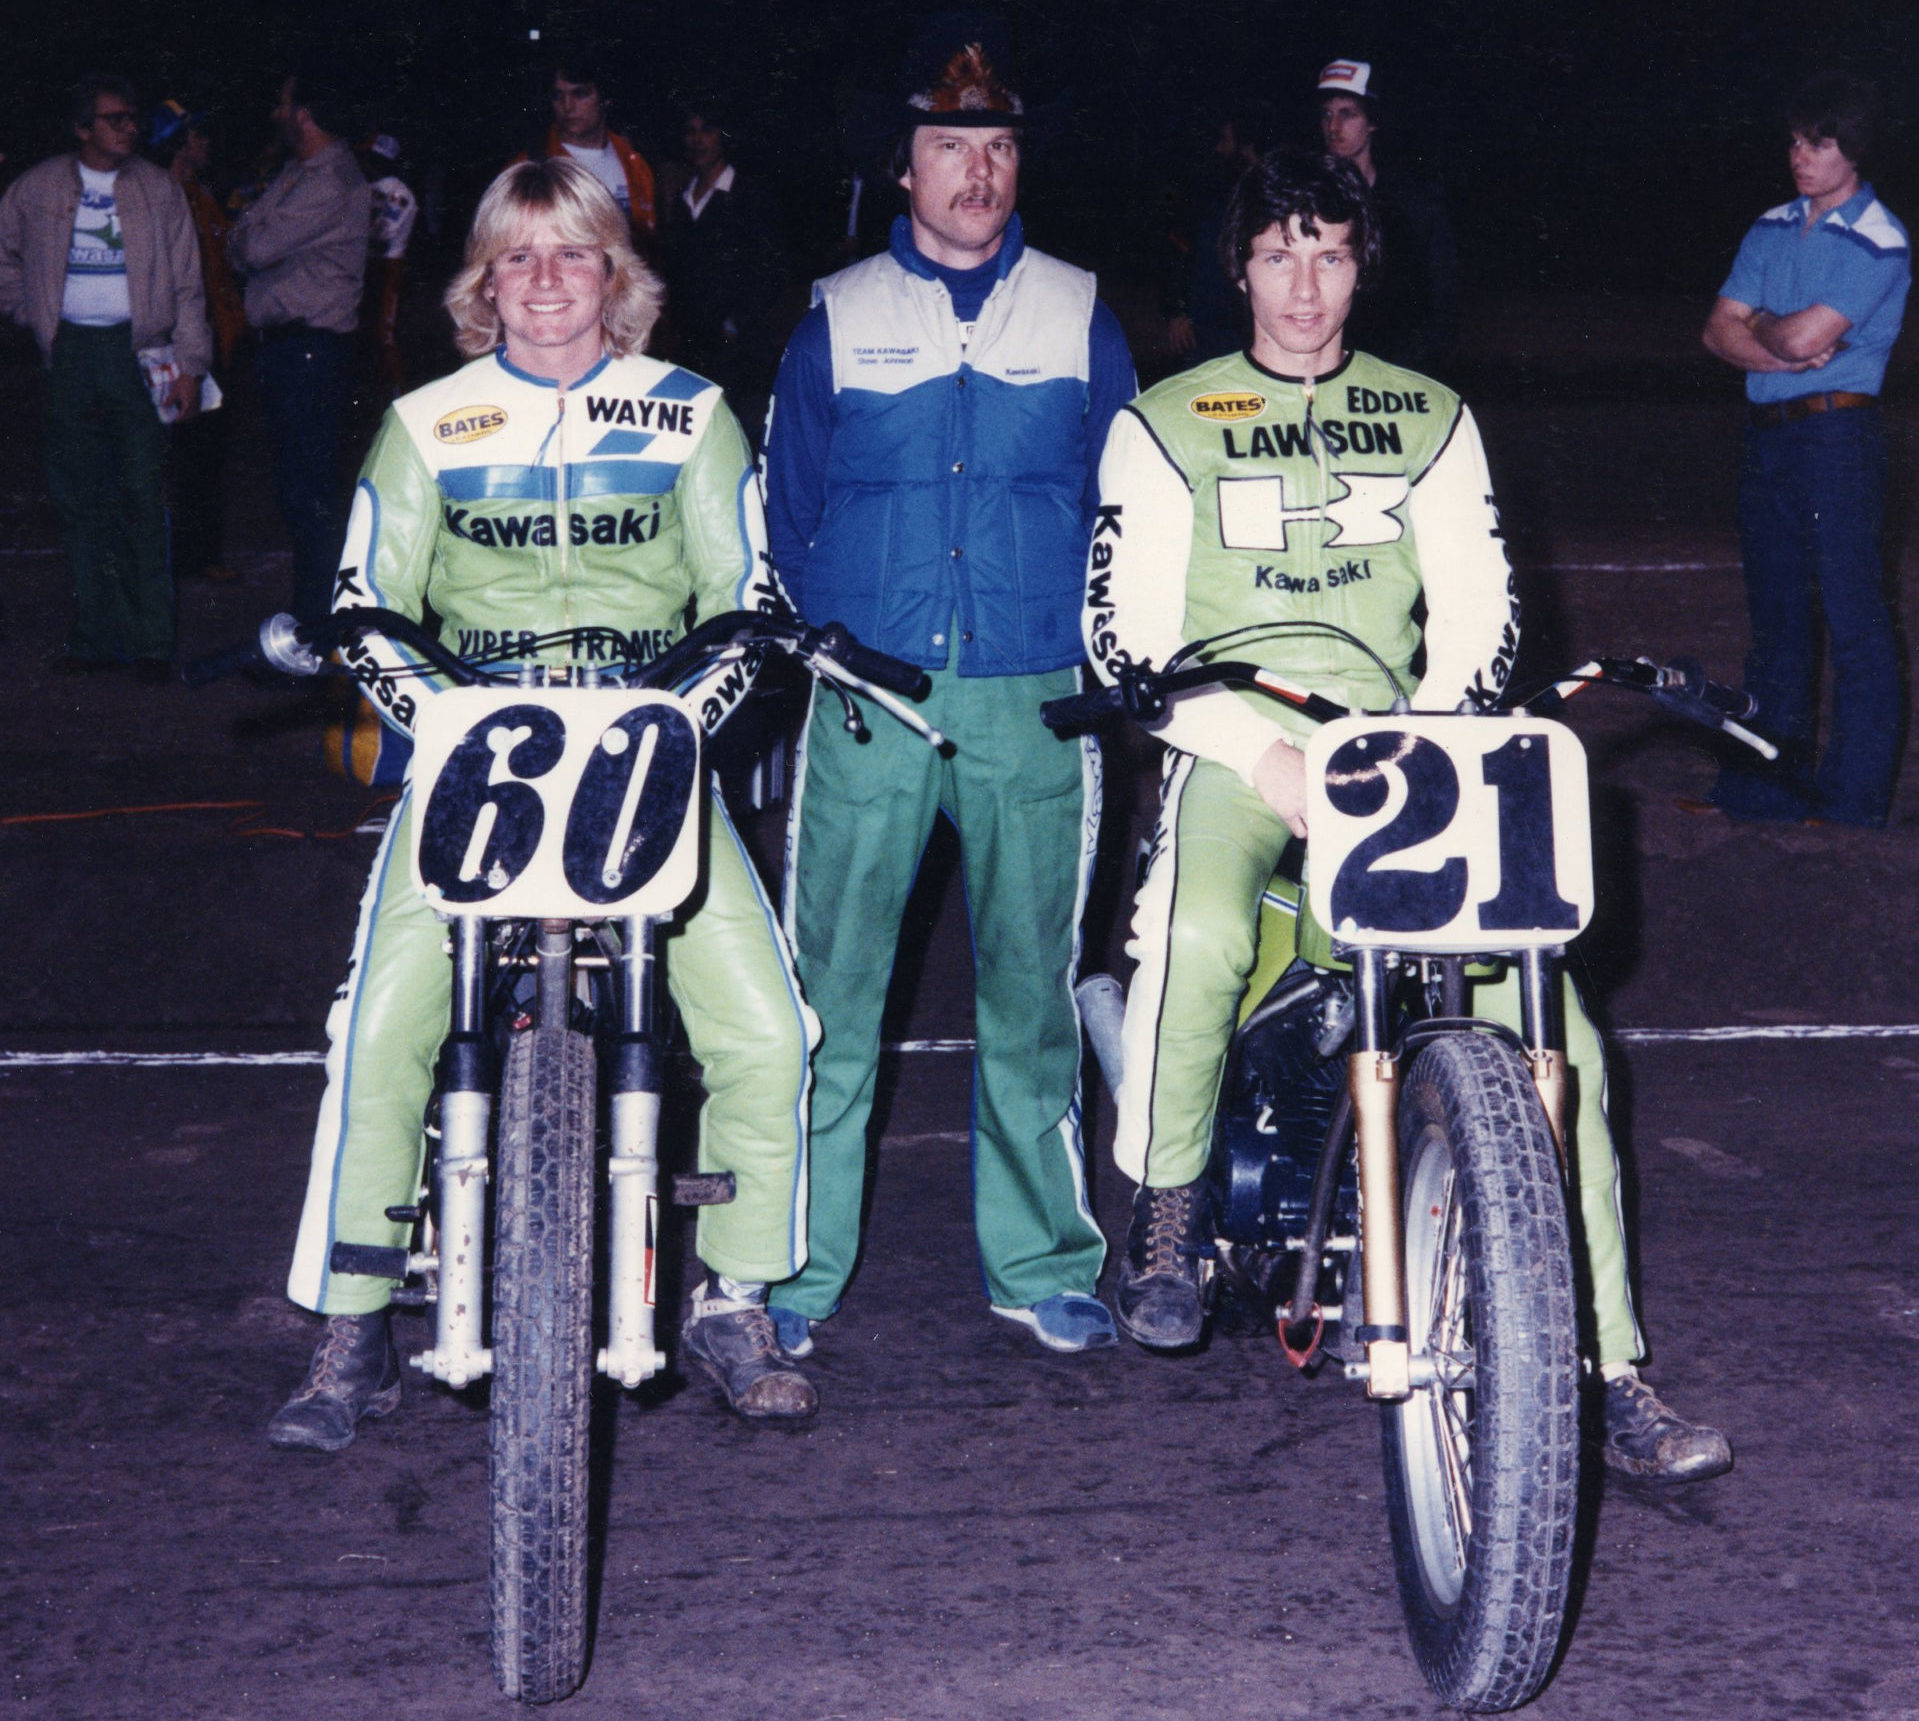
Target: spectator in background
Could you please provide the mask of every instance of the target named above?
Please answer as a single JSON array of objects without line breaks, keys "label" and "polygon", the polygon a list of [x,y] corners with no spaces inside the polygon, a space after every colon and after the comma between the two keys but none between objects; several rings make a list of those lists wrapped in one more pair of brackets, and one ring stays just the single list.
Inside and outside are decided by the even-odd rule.
[{"label": "spectator in background", "polygon": [[757,438],[779,354],[766,325],[784,282],[784,265],[772,203],[753,175],[742,175],[729,158],[729,134],[712,102],[685,109],[681,137],[690,174],[684,189],[666,209],[662,245],[670,303],[680,341],[679,362],[723,386],[737,417]]},{"label": "spectator in background", "polygon": [[258,374],[262,406],[274,438],[278,500],[294,544],[293,609],[302,622],[320,622],[330,613],[333,577],[345,528],[342,446],[352,378],[353,344],[367,260],[370,205],[368,185],[340,132],[348,126],[342,95],[332,86],[308,74],[284,78],[271,116],[290,157],[268,188],[240,214],[229,239],[229,257],[243,278],[247,321],[259,333]]},{"label": "spectator in background", "polygon": [[[74,575],[75,607],[67,654],[55,667],[73,675],[127,661],[141,680],[168,680],[173,641],[173,608],[165,516],[166,433],[160,411],[185,419],[195,416],[212,354],[193,218],[181,189],[169,175],[135,154],[140,128],[133,88],[123,79],[94,74],[76,86],[69,119],[77,147],[27,170],[0,199],[0,312],[32,330],[47,368],[44,432],[47,477]],[[158,362],[162,351],[178,371],[160,402],[150,392],[142,363]]]},{"label": "spectator in background", "polygon": [[1368,183],[1380,227],[1381,264],[1377,283],[1356,301],[1348,332],[1351,345],[1389,362],[1429,374],[1442,374],[1449,366],[1458,335],[1459,263],[1453,234],[1438,187],[1395,160],[1383,172],[1375,158],[1374,141],[1379,128],[1380,110],[1370,62],[1340,58],[1327,64],[1319,74],[1321,136],[1327,153],[1350,162]]},{"label": "spectator in background", "polygon": [[833,255],[840,266],[886,251],[892,223],[902,206],[894,183],[867,167],[857,166],[849,169],[840,186],[839,204],[845,215],[833,245]]},{"label": "spectator in background", "polygon": [[[1759,700],[1762,726],[1783,745],[1777,768],[1722,766],[1712,804],[1735,817],[1885,825],[1896,777],[1905,704],[1880,542],[1885,480],[1885,442],[1877,396],[1899,331],[1911,276],[1908,235],[1863,177],[1877,139],[1880,112],[1869,86],[1828,76],[1806,87],[1789,111],[1789,165],[1799,196],[1763,214],[1748,232],[1703,331],[1706,349],[1745,374],[1749,405],[1740,478],[1739,523],[1751,628],[1745,682]],[[1832,732],[1814,773],[1818,649],[1814,607],[1823,611],[1833,668]]]},{"label": "spectator in background", "polygon": [[569,47],[555,62],[550,89],[552,123],[540,152],[548,159],[563,153],[591,172],[606,187],[628,219],[643,256],[651,253],[657,230],[654,175],[648,163],[626,138],[608,127],[609,100],[598,53],[587,48]]},{"label": "spectator in background", "polygon": [[1274,140],[1273,112],[1265,104],[1249,103],[1220,116],[1208,166],[1191,192],[1186,220],[1169,238],[1169,269],[1162,296],[1169,350],[1179,358],[1203,361],[1243,350],[1251,336],[1251,322],[1244,297],[1226,275],[1219,256],[1219,236],[1227,204],[1241,176]]},{"label": "spectator in background", "polygon": [[380,132],[371,137],[360,152],[361,165],[370,182],[371,208],[367,294],[367,320],[371,330],[380,379],[389,399],[406,392],[405,369],[398,341],[398,322],[401,296],[406,274],[406,257],[419,207],[411,189],[400,176],[400,144],[393,136]]},{"label": "spectator in background", "polygon": [[[161,102],[149,116],[149,146],[154,162],[168,170],[186,198],[196,230],[209,321],[213,337],[212,376],[223,391],[246,326],[243,300],[224,250],[232,219],[208,185],[214,145],[202,115],[175,98]],[[224,584],[235,577],[223,562],[224,482],[230,413],[215,410],[174,425],[170,493],[171,564],[176,579],[198,577]]]}]

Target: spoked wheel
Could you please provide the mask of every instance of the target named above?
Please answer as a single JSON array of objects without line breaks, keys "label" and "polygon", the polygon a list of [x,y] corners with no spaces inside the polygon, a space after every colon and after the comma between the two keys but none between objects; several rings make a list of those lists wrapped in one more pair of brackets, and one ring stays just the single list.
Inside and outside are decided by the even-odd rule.
[{"label": "spoked wheel", "polygon": [[492,1648],[496,1679],[507,1697],[537,1703],[564,1698],[584,1678],[587,1634],[588,1454],[592,1372],[592,1199],[595,1137],[595,1067],[591,1041],[579,1032],[541,1029],[517,1035],[511,1043],[503,1085],[496,1210],[490,1442]]},{"label": "spoked wheel", "polygon": [[1408,1319],[1415,1388],[1408,1401],[1382,1405],[1387,1499],[1399,1586],[1416,1659],[1432,1688],[1451,1706],[1480,1712],[1513,1709],[1536,1694],[1550,1669],[1562,1630],[1574,1545],[1578,1452],[1576,1328],[1569,1234],[1555,1147],[1529,1073],[1511,1046],[1490,1036],[1464,1033],[1431,1042],[1416,1055],[1401,1088],[1399,1130],[1405,1204]]}]

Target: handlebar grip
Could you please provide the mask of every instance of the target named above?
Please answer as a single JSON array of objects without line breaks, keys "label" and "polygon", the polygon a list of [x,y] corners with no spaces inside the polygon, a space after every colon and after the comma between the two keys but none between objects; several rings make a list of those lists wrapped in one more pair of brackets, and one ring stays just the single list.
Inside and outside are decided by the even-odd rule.
[{"label": "handlebar grip", "polygon": [[1666,668],[1667,675],[1681,682],[1683,692],[1718,715],[1744,721],[1759,714],[1759,702],[1750,692],[1717,684],[1706,677],[1702,664],[1696,658],[1681,657],[1672,659]]},{"label": "handlebar grip", "polygon": [[264,662],[258,638],[190,661],[183,665],[181,673],[186,686],[197,688]]},{"label": "handlebar grip", "polygon": [[842,624],[831,623],[822,631],[820,650],[854,676],[886,691],[914,700],[924,699],[931,689],[930,679],[922,669],[860,644]]},{"label": "handlebar grip", "polygon": [[331,620],[310,626],[299,623],[293,615],[281,612],[264,619],[253,641],[189,662],[181,671],[187,684],[196,687],[251,667],[268,666],[286,675],[303,677],[320,674],[337,638],[338,628]]},{"label": "handlebar grip", "polygon": [[1107,685],[1077,694],[1044,702],[1040,709],[1041,719],[1048,728],[1060,733],[1094,727],[1124,709],[1122,690],[1117,685]]}]

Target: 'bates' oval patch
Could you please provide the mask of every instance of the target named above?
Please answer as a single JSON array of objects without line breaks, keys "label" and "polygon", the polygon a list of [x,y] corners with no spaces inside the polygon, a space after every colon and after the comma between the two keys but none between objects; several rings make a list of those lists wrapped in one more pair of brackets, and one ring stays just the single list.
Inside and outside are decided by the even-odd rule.
[{"label": "'bates' oval patch", "polygon": [[507,412],[495,406],[480,405],[460,409],[441,418],[432,429],[437,441],[450,444],[468,443],[488,436],[503,428],[507,421]]},{"label": "'bates' oval patch", "polygon": [[1256,417],[1265,411],[1267,403],[1264,396],[1255,392],[1214,392],[1197,397],[1190,402],[1189,409],[1194,415],[1213,422],[1232,422]]}]

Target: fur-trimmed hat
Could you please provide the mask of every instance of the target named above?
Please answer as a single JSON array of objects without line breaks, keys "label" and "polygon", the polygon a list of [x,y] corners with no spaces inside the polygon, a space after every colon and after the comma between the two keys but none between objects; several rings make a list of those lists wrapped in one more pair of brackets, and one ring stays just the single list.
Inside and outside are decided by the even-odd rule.
[{"label": "fur-trimmed hat", "polygon": [[960,127],[1013,127],[1023,124],[1026,110],[1022,99],[1003,81],[994,52],[982,40],[969,40],[951,51],[922,86],[909,72],[908,92],[899,118],[902,130],[931,122]]},{"label": "fur-trimmed hat", "polygon": [[994,14],[973,10],[939,12],[919,25],[891,95],[856,90],[844,123],[846,145],[853,161],[878,171],[903,148],[909,148],[913,130],[924,125],[1018,128],[1026,147],[1051,141],[1064,131],[1071,104],[1068,96],[1037,104],[1022,99],[1006,25]]}]

